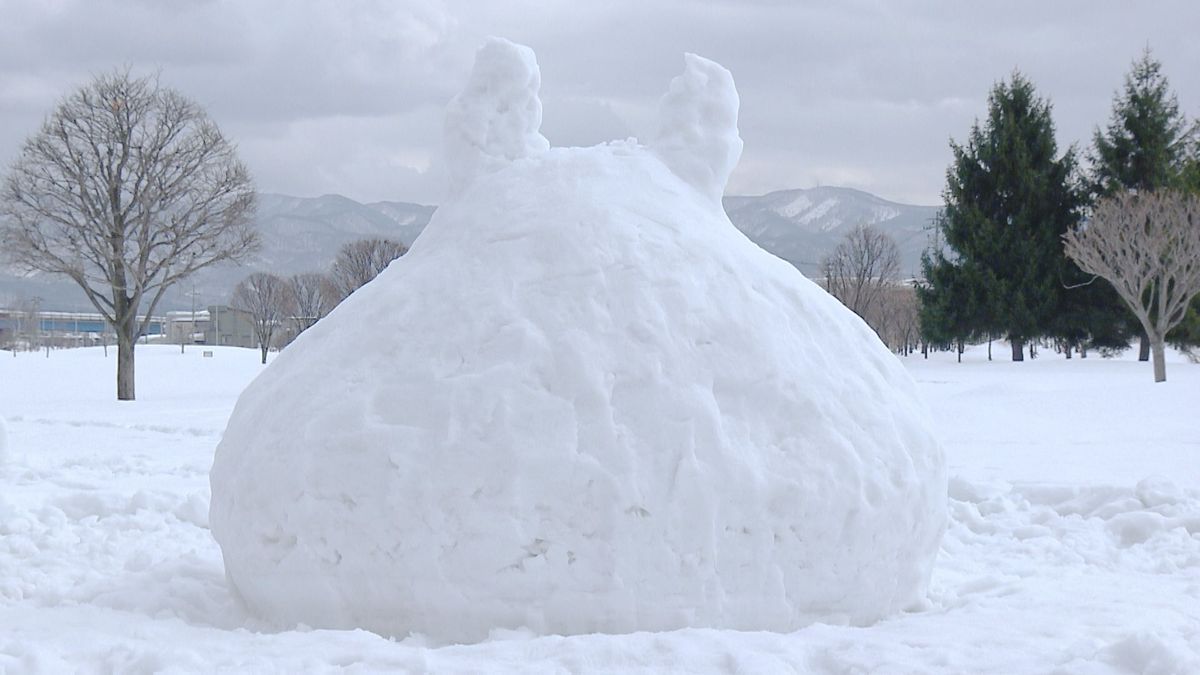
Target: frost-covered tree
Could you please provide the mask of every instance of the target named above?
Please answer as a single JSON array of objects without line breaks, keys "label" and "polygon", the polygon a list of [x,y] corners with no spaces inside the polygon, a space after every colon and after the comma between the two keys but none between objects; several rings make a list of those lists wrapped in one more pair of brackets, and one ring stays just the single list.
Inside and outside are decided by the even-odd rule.
[{"label": "frost-covered tree", "polygon": [[248,172],[233,148],[201,106],[172,89],[161,86],[155,77],[134,77],[125,70],[99,76],[66,97],[46,119],[41,129],[26,141],[0,188],[0,215],[8,217],[0,232],[5,254],[23,269],[65,276],[75,282],[116,333],[118,342],[117,399],[135,399],[134,348],[167,289],[197,271],[223,261],[243,259],[258,246],[258,237],[251,224],[255,192]]},{"label": "frost-covered tree", "polygon": [[1167,333],[1183,320],[1191,300],[1200,293],[1200,197],[1173,190],[1162,190],[1154,192],[1124,192],[1101,200],[1088,220],[1064,235],[1065,251],[1084,270],[1107,280],[1134,313],[1149,337],[1152,350],[1155,382],[1165,381],[1164,343]]},{"label": "frost-covered tree", "polygon": [[291,289],[287,281],[275,275],[266,273],[253,273],[244,279],[235,287],[231,301],[232,307],[249,315],[261,350],[261,362],[265,364],[276,335],[293,313],[293,305]]}]

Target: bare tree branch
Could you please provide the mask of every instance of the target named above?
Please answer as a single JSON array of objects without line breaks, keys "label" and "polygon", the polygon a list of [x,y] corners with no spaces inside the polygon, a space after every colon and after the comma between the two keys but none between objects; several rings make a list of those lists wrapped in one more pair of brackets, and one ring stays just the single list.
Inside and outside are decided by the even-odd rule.
[{"label": "bare tree branch", "polygon": [[260,345],[262,364],[266,363],[268,351],[272,347],[275,335],[292,315],[294,306],[290,287],[287,281],[273,274],[261,273],[253,273],[244,279],[235,287],[231,300],[232,307],[250,315],[256,337]]},{"label": "bare tree branch", "polygon": [[887,234],[869,225],[858,225],[853,228],[831,254],[823,259],[821,267],[828,291],[861,317],[866,318],[880,303],[885,289],[897,280],[899,267],[899,252],[894,240]]},{"label": "bare tree branch", "polygon": [[329,277],[323,274],[310,272],[293,275],[288,280],[294,306],[295,331],[297,335],[310,327],[325,316],[336,304],[338,299],[337,292],[333,287]]},{"label": "bare tree branch", "polygon": [[330,278],[340,301],[370,281],[381,272],[394,260],[407,252],[407,247],[403,244],[392,240],[380,238],[369,238],[348,243],[342,246],[336,257],[331,270]]},{"label": "bare tree branch", "polygon": [[118,334],[118,399],[134,399],[133,348],[167,288],[195,272],[222,261],[243,259],[259,246],[258,235],[250,226],[255,202],[251,178],[233,148],[199,105],[159,83],[155,77],[135,78],[127,70],[99,76],[63,100],[35,135],[27,140],[0,189],[0,215],[8,217],[0,232],[7,256],[23,269],[63,275],[74,281]]},{"label": "bare tree branch", "polygon": [[1189,302],[1200,292],[1200,198],[1175,191],[1166,190],[1154,192],[1124,192],[1100,201],[1089,219],[1064,235],[1065,253],[1085,271],[1106,279],[1138,318],[1150,339],[1154,358],[1155,381],[1165,381],[1164,344],[1166,333],[1183,319]]}]

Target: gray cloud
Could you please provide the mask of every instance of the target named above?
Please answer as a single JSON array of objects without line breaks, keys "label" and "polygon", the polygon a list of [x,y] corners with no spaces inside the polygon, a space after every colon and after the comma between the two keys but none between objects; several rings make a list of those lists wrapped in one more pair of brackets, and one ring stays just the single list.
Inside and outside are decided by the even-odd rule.
[{"label": "gray cloud", "polygon": [[263,189],[304,195],[337,192],[363,200],[388,199],[437,202],[442,193],[439,163],[441,110],[466,77],[475,47],[488,35],[502,35],[535,48],[543,69],[544,133],[555,145],[583,145],[649,132],[658,98],[688,50],[715,59],[732,69],[742,97],[740,127],[747,146],[729,191],[746,194],[819,184],[849,185],[901,201],[932,203],[939,199],[952,137],[962,139],[984,108],[990,86],[1019,67],[1054,103],[1061,144],[1087,143],[1095,126],[1106,121],[1113,95],[1130,63],[1146,45],[1153,46],[1189,115],[1200,115],[1200,83],[1191,71],[1200,58],[1200,44],[1191,35],[1200,13],[1191,2],[1168,1],[1147,7],[1112,1],[973,3],[856,1],[848,3],[643,1],[571,2],[373,1],[168,0],[0,0],[0,162],[7,163],[57,99],[94,73],[125,64],[140,72],[161,71],[163,80],[202,102],[238,145]]}]

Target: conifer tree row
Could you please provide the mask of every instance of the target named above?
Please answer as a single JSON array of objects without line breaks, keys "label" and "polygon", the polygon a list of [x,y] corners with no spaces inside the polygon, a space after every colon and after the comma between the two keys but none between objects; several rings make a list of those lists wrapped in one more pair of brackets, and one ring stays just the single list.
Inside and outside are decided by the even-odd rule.
[{"label": "conifer tree row", "polygon": [[[1032,338],[1055,337],[1070,355],[1073,347],[1124,347],[1143,330],[1108,282],[1084,273],[1063,254],[1060,238],[1098,199],[1127,191],[1153,191],[1169,188],[1200,192],[1200,130],[1184,116],[1159,63],[1147,49],[1134,64],[1114,98],[1110,122],[1095,131],[1088,155],[1090,170],[1079,172],[1073,148],[1058,155],[1049,103],[1038,97],[1032,84],[1019,73],[992,88],[986,120],[975,123],[965,143],[950,142],[954,158],[943,194],[946,207],[936,226],[940,243],[923,256],[924,285],[919,289],[922,333],[928,341],[946,343],[989,337],[1006,336],[1012,344],[1013,360],[1023,360],[1023,343]],[[1185,321],[1168,337],[1177,346],[1200,345],[1200,298]],[[1142,359],[1149,357],[1149,344],[1143,337]]]}]

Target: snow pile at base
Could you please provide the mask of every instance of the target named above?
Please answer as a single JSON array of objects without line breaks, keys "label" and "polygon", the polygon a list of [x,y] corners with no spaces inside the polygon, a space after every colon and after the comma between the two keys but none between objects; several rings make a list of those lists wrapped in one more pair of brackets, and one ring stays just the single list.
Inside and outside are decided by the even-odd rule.
[{"label": "snow pile at base", "polygon": [[214,459],[210,521],[231,582],[251,611],[280,624],[364,628],[391,636],[417,632],[445,641],[480,641],[493,629],[525,627],[539,633],[625,632],[694,626],[787,631],[817,620],[866,623],[922,601],[947,518],[945,463],[911,378],[864,323],[789,265],[756,247],[728,222],[718,198],[741,147],[736,128],[737,96],[727,70],[693,55],[663,102],[662,119],[681,127],[647,147],[628,141],[590,148],[546,148],[536,132],[538,68],[529,49],[493,39],[480,53],[472,83],[452,105],[447,128],[458,189],[406,255],[288,347],[241,395]]}]

